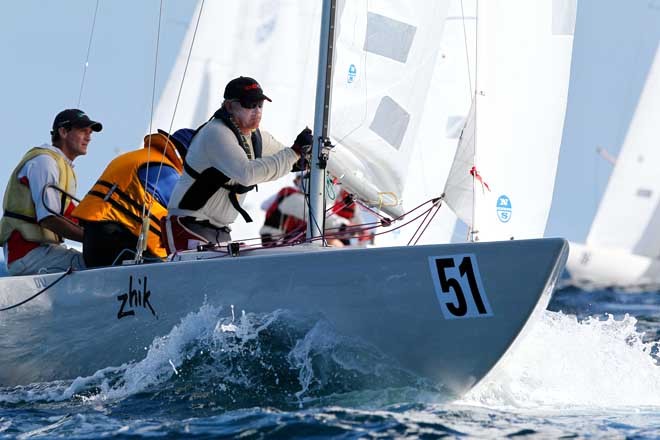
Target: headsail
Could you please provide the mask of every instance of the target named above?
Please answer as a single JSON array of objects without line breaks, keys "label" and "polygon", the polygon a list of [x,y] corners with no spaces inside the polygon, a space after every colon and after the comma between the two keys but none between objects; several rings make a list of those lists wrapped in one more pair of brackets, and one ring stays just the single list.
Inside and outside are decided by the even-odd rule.
[{"label": "headsail", "polygon": [[[461,175],[451,177],[450,182],[468,179],[473,183],[474,205],[473,216],[466,215],[464,209],[454,205],[464,221],[472,226],[475,240],[484,241],[541,237],[544,231],[552,196],[566,105],[576,8],[575,0],[512,0],[479,2],[477,16],[477,83],[472,120],[467,123],[461,148],[474,148],[474,161],[454,170]],[[461,201],[462,195],[453,194],[449,197]],[[464,151],[456,154],[463,157],[468,154]],[[453,187],[448,187],[446,192],[451,193]]]},{"label": "headsail", "polygon": [[428,94],[429,86],[434,71],[449,0],[407,3],[398,1],[369,2],[360,0],[345,2],[340,9],[341,17],[336,46],[333,85],[333,103],[331,117],[331,136],[336,146],[328,166],[330,172],[341,180],[344,185],[364,200],[396,217],[404,212],[401,202],[407,169],[418,137],[417,133]]}]

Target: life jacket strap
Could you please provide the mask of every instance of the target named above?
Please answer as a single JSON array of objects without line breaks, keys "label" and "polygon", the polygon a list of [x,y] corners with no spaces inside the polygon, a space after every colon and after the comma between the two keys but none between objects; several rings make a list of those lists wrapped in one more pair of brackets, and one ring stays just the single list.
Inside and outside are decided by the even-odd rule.
[{"label": "life jacket strap", "polygon": [[34,224],[38,224],[36,217],[32,217],[24,215],[10,211],[4,211],[3,216],[20,220],[28,222]]}]

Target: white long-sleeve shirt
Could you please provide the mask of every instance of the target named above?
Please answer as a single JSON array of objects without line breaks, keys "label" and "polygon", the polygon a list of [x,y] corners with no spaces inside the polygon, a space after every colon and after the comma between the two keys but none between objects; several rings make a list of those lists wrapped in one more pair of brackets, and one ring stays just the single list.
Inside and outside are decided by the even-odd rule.
[{"label": "white long-sleeve shirt", "polygon": [[[249,186],[277,179],[289,173],[299,158],[298,154],[278,141],[268,132],[260,130],[262,138],[262,157],[257,159],[249,159],[233,132],[222,120],[215,118],[205,125],[194,138],[187,153],[186,162],[199,173],[211,167],[216,168],[230,178],[228,185],[239,184],[245,186]],[[229,191],[223,188],[217,190],[199,210],[180,209],[179,205],[183,197],[195,180],[185,171],[174,189],[168,208],[170,214],[181,216],[192,216],[200,220],[207,220],[219,227],[228,226],[236,220],[238,212],[232,205],[228,196]],[[254,151],[250,137],[245,135],[252,158]],[[245,199],[245,194],[238,194],[239,204]]]}]

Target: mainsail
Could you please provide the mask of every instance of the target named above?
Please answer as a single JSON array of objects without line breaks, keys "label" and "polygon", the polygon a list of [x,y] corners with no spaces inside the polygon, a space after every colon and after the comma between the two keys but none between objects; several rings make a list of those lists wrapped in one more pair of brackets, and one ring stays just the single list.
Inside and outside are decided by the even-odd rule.
[{"label": "mainsail", "polygon": [[[285,144],[290,143],[305,126],[312,124],[316,80],[315,73],[318,62],[318,46],[321,3],[313,1],[251,0],[242,2],[199,1],[173,67],[157,105],[152,124],[154,129],[174,130],[186,127],[196,128],[207,120],[221,106],[224,87],[229,80],[238,76],[249,76],[258,79],[273,102],[266,104],[261,126]],[[235,238],[258,238],[258,231],[263,223],[264,213],[260,208],[261,202],[278,191],[283,181],[260,184],[258,192],[252,191],[246,199],[244,205],[255,222],[236,221],[232,227]]]},{"label": "mainsail", "polygon": [[464,128],[456,158],[446,189],[447,201],[461,219],[471,227],[474,240],[485,241],[541,237],[544,231],[552,196],[566,105],[576,8],[575,0],[535,0],[479,1],[477,11],[477,48],[475,97],[469,119]]},{"label": "mainsail", "polygon": [[313,112],[315,79],[313,75],[317,65],[320,6],[317,2],[299,2],[271,0],[253,0],[244,2],[232,2],[200,1],[193,15],[185,37],[156,109],[153,122],[154,127],[169,130],[171,123],[173,130],[184,127],[196,127],[207,120],[221,104],[224,87],[229,80],[238,76],[252,76],[262,83],[273,103],[264,113],[262,125],[282,141],[292,141],[306,123],[310,123]]}]

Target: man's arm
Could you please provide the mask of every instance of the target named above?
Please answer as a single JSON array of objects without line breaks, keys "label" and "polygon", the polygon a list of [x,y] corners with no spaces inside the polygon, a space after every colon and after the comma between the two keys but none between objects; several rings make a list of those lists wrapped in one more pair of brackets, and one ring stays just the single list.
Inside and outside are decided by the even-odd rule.
[{"label": "man's arm", "polygon": [[[237,183],[248,186],[274,180],[289,173],[294,163],[299,160],[299,155],[293,150],[278,143],[272,137],[262,132],[263,146],[263,156],[258,159],[248,160],[246,155],[229,129],[219,122],[211,121],[197,136],[195,142],[202,142],[201,148],[205,150],[211,164]],[[283,148],[271,155],[267,155],[269,151],[276,150],[275,143]]]},{"label": "man's arm", "polygon": [[67,239],[79,242],[83,242],[83,228],[63,218],[52,215],[44,218],[39,222],[40,226],[49,229],[58,235]]}]

